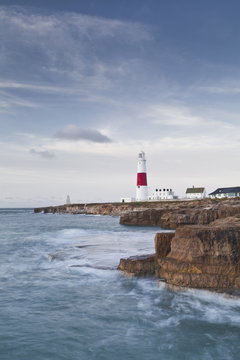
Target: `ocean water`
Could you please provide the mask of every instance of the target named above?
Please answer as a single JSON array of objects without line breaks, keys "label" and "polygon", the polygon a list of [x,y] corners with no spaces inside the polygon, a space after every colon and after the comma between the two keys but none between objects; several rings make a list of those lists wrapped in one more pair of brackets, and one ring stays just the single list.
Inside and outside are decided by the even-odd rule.
[{"label": "ocean water", "polygon": [[87,359],[108,360],[128,359],[145,360],[193,360],[240,359],[240,300],[209,292],[192,290],[180,291],[169,290],[164,285],[152,278],[138,279],[129,277],[116,270],[120,258],[138,254],[153,253],[153,236],[159,229],[120,226],[118,217],[72,215],[35,214],[29,209],[0,209],[0,360],[83,360]]}]

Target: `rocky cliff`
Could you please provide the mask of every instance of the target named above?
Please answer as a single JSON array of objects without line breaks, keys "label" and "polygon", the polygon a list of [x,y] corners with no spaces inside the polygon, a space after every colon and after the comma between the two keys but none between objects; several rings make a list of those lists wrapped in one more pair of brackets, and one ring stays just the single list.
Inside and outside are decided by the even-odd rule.
[{"label": "rocky cliff", "polygon": [[179,226],[185,225],[208,224],[215,220],[240,214],[240,200],[238,199],[216,201],[208,199],[209,200],[198,201],[171,203],[166,204],[160,208],[135,210],[121,215],[120,219],[120,223],[124,225],[144,225],[159,226],[168,229],[175,229]]},{"label": "rocky cliff", "polygon": [[[165,256],[156,251],[156,276],[160,278],[164,278],[167,283],[179,286],[199,288],[222,291],[234,291],[240,288],[240,218],[232,218],[221,219],[208,225],[198,225],[179,227],[171,241],[171,247],[169,253]],[[163,242],[160,234],[158,238],[157,242]]]},{"label": "rocky cliff", "polygon": [[153,275],[171,285],[211,290],[240,295],[240,214],[239,217],[234,217],[218,220],[208,225],[197,225],[178,227],[175,233],[158,233],[155,237],[155,253],[144,257],[133,257],[125,260],[121,259],[118,269],[136,275]]},{"label": "rocky cliff", "polygon": [[91,214],[106,215],[119,216],[128,213],[140,211],[140,212],[149,209],[160,208],[165,205],[160,203],[154,202],[134,202],[132,203],[97,203],[79,204],[75,204],[54,206],[35,208],[34,211],[36,213],[58,213],[81,214]]},{"label": "rocky cliff", "polygon": [[120,216],[120,223],[124,225],[154,226],[158,226],[169,229],[176,229],[179,225],[196,224],[207,224],[219,218],[223,218],[228,216],[232,216],[239,213],[240,209],[240,200],[238,199],[217,201],[209,199],[194,201],[143,202],[123,203],[98,203],[78,204],[64,205],[45,207],[35,208],[33,212],[54,213],[85,214],[94,214]]},{"label": "rocky cliff", "polygon": [[176,205],[163,209],[148,209],[125,214],[121,216],[121,223],[132,225],[156,225],[170,229],[176,229],[176,232],[171,232],[157,233],[155,237],[155,254],[148,255],[139,257],[135,256],[128,259],[121,259],[118,269],[133,275],[155,276],[170,285],[203,289],[206,289],[240,295],[240,200],[237,199],[214,202],[200,202],[197,204],[182,204]]}]

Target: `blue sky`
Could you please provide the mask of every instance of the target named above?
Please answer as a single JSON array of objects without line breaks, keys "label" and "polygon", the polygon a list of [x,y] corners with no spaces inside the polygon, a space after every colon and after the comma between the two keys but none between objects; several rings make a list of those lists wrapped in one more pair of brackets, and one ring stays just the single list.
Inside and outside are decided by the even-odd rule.
[{"label": "blue sky", "polygon": [[69,193],[73,202],[118,201],[121,196],[135,196],[137,153],[142,150],[146,152],[149,184],[150,188],[161,187],[171,187],[180,197],[188,186],[205,186],[208,192],[224,186],[239,186],[240,111],[240,48],[239,41],[240,29],[239,18],[240,6],[239,1],[147,0],[42,1],[0,1],[0,166],[1,170],[0,187],[0,206],[36,206],[63,203]]}]

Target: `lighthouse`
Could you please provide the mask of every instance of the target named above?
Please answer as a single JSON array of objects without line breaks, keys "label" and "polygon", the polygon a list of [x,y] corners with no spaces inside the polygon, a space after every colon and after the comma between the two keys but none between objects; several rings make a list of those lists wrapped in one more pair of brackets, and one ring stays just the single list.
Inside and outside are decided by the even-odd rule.
[{"label": "lighthouse", "polygon": [[146,161],[145,154],[142,150],[138,155],[138,159],[137,176],[136,198],[136,201],[147,201],[148,199],[148,193],[147,180],[146,165]]}]

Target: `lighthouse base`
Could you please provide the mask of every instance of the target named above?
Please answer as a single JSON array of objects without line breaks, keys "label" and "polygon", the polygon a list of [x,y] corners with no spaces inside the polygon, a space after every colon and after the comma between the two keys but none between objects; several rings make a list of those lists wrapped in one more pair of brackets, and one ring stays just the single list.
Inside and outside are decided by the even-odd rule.
[{"label": "lighthouse base", "polygon": [[137,186],[136,193],[136,201],[148,201],[148,187],[146,186]]}]

